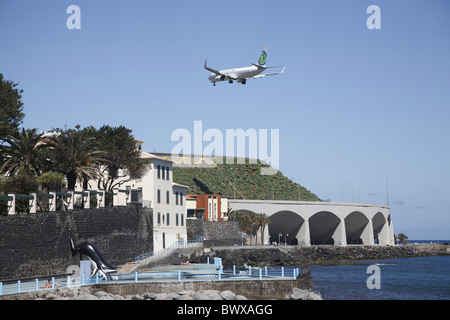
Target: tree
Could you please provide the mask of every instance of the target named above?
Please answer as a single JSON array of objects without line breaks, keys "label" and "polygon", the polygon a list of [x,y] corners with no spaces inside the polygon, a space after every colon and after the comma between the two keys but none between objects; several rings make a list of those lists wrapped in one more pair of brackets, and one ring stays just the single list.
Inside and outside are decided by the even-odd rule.
[{"label": "tree", "polygon": [[17,134],[19,125],[22,123],[24,117],[23,108],[23,104],[20,99],[22,98],[21,93],[24,91],[16,89],[19,83],[14,83],[9,80],[4,80],[4,76],[0,72],[0,145],[3,145],[5,140],[9,136]]},{"label": "tree", "polygon": [[141,158],[141,152],[136,147],[136,143],[131,130],[123,126],[116,127],[112,127],[105,125],[98,130],[92,127],[86,129],[88,135],[95,137],[98,143],[98,147],[104,152],[104,156],[106,160],[102,162],[101,169],[102,173],[98,178],[98,188],[110,191],[128,181],[141,178],[145,171],[146,167]]},{"label": "tree", "polygon": [[42,157],[42,149],[46,148],[46,145],[41,143],[42,134],[37,134],[37,129],[22,129],[22,131],[15,136],[10,135],[5,140],[8,144],[0,146],[0,157],[1,161],[0,172],[5,175],[13,176],[18,174],[35,176],[39,175],[44,164],[44,160]]},{"label": "tree", "polygon": [[264,232],[266,227],[271,221],[268,216],[264,213],[260,213],[256,215],[256,222],[258,226],[261,230],[261,244],[264,244]]},{"label": "tree", "polygon": [[256,219],[256,215],[252,213],[245,212],[239,211],[234,211],[230,214],[229,219],[231,221],[238,221],[240,230],[241,230],[245,233],[251,232],[250,233],[253,239],[253,237],[252,230],[253,226],[257,224]]},{"label": "tree", "polygon": [[41,175],[37,178],[37,183],[42,186],[43,189],[55,191],[61,191],[61,188],[65,185],[64,176],[63,174],[51,171],[47,171]]},{"label": "tree", "polygon": [[80,131],[78,125],[75,130],[69,129],[64,131],[58,130],[56,134],[49,138],[47,143],[50,151],[48,156],[51,160],[53,170],[65,174],[69,190],[74,190],[77,181],[83,182],[83,188],[88,189],[88,180],[98,178],[100,174],[100,166],[105,160],[105,153],[99,149],[94,137],[87,135],[85,131]]}]

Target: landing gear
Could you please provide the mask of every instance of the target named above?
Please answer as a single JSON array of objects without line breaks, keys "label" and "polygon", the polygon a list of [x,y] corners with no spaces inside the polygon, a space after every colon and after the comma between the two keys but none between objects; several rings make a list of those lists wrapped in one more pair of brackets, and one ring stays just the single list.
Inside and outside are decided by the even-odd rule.
[{"label": "landing gear", "polygon": [[246,84],[246,79],[243,79],[241,83],[244,85]]},{"label": "landing gear", "polygon": [[230,79],[229,82],[231,85],[233,82],[233,80]]},{"label": "landing gear", "polygon": [[216,84],[217,83],[213,82],[213,86],[216,86]]}]

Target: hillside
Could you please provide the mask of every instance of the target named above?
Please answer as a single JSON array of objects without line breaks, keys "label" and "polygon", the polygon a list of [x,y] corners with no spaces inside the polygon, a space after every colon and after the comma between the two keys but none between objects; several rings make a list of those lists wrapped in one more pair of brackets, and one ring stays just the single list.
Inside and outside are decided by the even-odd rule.
[{"label": "hillside", "polygon": [[[286,177],[280,172],[274,175],[260,175],[260,169],[268,166],[259,162],[256,164],[219,164],[215,167],[208,168],[196,167],[173,167],[173,181],[177,183],[189,186],[188,194],[220,194],[229,198],[243,199],[262,199],[289,200],[299,200],[299,185]],[[305,188],[300,185],[300,199],[306,201],[321,201],[318,197]],[[232,187],[235,180],[236,190]]]}]

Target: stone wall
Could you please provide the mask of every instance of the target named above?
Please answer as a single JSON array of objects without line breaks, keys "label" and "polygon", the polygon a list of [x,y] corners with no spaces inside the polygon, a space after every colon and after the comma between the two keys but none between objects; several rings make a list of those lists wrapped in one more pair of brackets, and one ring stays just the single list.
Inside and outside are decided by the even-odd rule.
[{"label": "stone wall", "polygon": [[293,291],[294,288],[299,288],[305,290],[312,290],[312,281],[308,278],[301,278],[299,275],[299,278],[290,280],[277,280],[273,279],[267,280],[240,280],[218,281],[192,281],[170,282],[125,283],[93,285],[92,291],[104,291],[109,293],[123,295],[121,296],[130,295],[143,294],[147,292],[158,293],[171,293],[190,290],[194,292],[204,290],[232,291],[235,294],[244,296],[250,300],[282,300]]},{"label": "stone wall", "polygon": [[87,241],[95,245],[109,263],[116,266],[131,261],[139,254],[153,251],[153,223],[152,214],[148,209],[131,206],[125,207],[108,207],[97,209],[88,209],[63,212],[52,212],[23,215],[0,216],[0,280],[19,278],[43,276],[53,274],[61,274],[66,272],[67,267],[79,264],[79,254],[72,259],[70,247],[70,238],[74,240],[75,245]]},{"label": "stone wall", "polygon": [[187,219],[186,227],[189,240],[194,240],[201,236],[203,237],[203,244],[205,248],[216,246],[231,246],[236,244],[240,244],[242,241],[239,237],[239,223],[236,221],[223,221],[219,222],[215,221],[207,221],[196,219]]}]

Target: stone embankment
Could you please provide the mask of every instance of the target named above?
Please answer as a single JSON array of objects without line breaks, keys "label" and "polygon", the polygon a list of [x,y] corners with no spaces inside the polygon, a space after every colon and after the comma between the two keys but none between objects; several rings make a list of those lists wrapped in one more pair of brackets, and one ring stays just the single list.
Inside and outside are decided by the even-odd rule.
[{"label": "stone embankment", "polygon": [[191,262],[204,262],[207,258],[220,257],[224,265],[242,265],[246,264],[254,266],[283,265],[310,265],[333,264],[347,263],[355,260],[372,259],[396,258],[426,256],[430,254],[413,246],[376,246],[350,245],[345,247],[337,246],[325,245],[305,247],[306,246],[244,246],[214,247],[207,253]]},{"label": "stone embankment", "polygon": [[[224,300],[228,301],[237,300],[248,300],[244,296],[235,294],[231,291],[207,290],[194,291],[188,290],[170,293],[149,293],[129,295],[121,296],[123,295],[109,293],[101,290],[96,292],[89,287],[83,287],[81,288],[62,288],[25,293],[0,297],[0,300],[88,300]],[[321,293],[294,288],[291,294],[286,295],[285,299],[296,300],[322,300]]]}]

